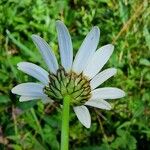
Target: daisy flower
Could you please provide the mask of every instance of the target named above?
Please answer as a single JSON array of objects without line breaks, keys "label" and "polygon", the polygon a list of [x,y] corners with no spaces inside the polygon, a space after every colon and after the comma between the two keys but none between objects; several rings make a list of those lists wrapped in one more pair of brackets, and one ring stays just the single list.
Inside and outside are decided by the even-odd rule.
[{"label": "daisy flower", "polygon": [[117,73],[115,68],[109,68],[102,71],[101,70],[108,60],[113,52],[114,48],[112,44],[105,45],[98,49],[97,48],[100,36],[100,31],[98,27],[94,26],[85,38],[78,51],[73,62],[73,50],[71,38],[69,33],[65,25],[60,21],[56,21],[56,27],[58,35],[59,48],[61,59],[61,65],[58,64],[56,57],[52,50],[46,42],[42,38],[37,35],[32,35],[32,39],[34,43],[39,50],[44,60],[48,67],[48,72],[42,68],[32,63],[26,62],[21,62],[17,64],[18,69],[40,81],[40,83],[35,83],[31,82],[19,84],[12,89],[12,93],[17,94],[21,96],[19,100],[22,102],[30,100],[41,99],[45,102],[51,102],[56,101],[61,104],[63,103],[63,98],[67,95],[71,96],[70,106],[72,106],[75,113],[80,122],[86,127],[89,128],[91,124],[91,117],[88,108],[90,106],[102,109],[109,110],[111,109],[111,105],[106,101],[109,99],[117,99],[125,96],[125,92],[120,89],[113,87],[107,87],[99,88],[98,86],[105,82],[105,81]]}]

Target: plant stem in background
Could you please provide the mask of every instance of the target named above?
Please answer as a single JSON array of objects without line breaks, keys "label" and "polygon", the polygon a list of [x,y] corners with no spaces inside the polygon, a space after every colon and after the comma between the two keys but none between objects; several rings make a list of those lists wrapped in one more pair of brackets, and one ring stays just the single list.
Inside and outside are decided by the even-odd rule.
[{"label": "plant stem in background", "polygon": [[64,97],[63,104],[62,117],[62,121],[61,136],[61,150],[68,150],[68,146],[69,146],[68,144],[69,140],[68,136],[69,138],[69,118],[70,104],[70,95],[69,97],[68,95]]}]

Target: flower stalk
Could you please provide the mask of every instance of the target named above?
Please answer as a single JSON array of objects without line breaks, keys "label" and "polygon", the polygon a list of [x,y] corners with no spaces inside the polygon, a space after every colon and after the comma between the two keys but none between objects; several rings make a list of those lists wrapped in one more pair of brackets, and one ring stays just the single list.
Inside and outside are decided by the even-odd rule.
[{"label": "flower stalk", "polygon": [[64,97],[63,102],[62,118],[62,122],[61,135],[61,150],[68,150],[69,144],[68,145],[69,141],[69,118],[70,104],[70,99],[71,99],[69,95],[68,95]]}]

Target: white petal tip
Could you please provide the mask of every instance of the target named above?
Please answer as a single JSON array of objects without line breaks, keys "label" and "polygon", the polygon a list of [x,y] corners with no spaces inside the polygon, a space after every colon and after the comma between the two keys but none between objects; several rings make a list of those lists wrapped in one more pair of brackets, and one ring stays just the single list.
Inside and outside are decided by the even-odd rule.
[{"label": "white petal tip", "polygon": [[82,123],[82,125],[88,129],[91,127],[91,122],[88,123],[90,124],[86,123]]},{"label": "white petal tip", "polygon": [[21,70],[22,67],[24,63],[27,63],[25,62],[20,62],[18,63],[17,64],[17,69],[20,70]]},{"label": "white petal tip", "polygon": [[57,20],[56,23],[56,28],[63,27],[67,29],[67,28],[63,22],[59,20]]},{"label": "white petal tip", "polygon": [[39,35],[33,34],[32,33],[31,37],[34,42],[38,40],[36,39],[42,39]]},{"label": "white petal tip", "polygon": [[93,28],[96,32],[100,33],[100,30],[98,26],[94,26]]},{"label": "white petal tip", "polygon": [[20,66],[22,62],[18,62],[20,63],[17,63],[17,67],[19,67]]},{"label": "white petal tip", "polygon": [[100,36],[100,30],[98,26],[94,26],[93,29],[96,35],[99,36]]},{"label": "white petal tip", "polygon": [[117,75],[117,69],[115,68],[109,68],[111,69],[107,69],[105,70],[110,70],[113,77],[116,73]]},{"label": "white petal tip", "polygon": [[52,103],[53,103],[53,100],[47,97],[42,99],[43,104]]},{"label": "white petal tip", "polygon": [[34,43],[36,43],[37,39],[39,39],[40,38],[41,40],[41,37],[35,34],[32,34],[31,37]]},{"label": "white petal tip", "polygon": [[114,45],[112,44],[107,44],[111,47],[114,48]]},{"label": "white petal tip", "polygon": [[17,92],[16,86],[12,88],[11,91],[13,94],[16,94]]},{"label": "white petal tip", "polygon": [[112,69],[114,73],[114,76],[117,72],[117,69],[116,68],[112,68]]},{"label": "white petal tip", "polygon": [[56,25],[61,24],[65,25],[64,24],[62,21],[58,20],[56,21]]},{"label": "white petal tip", "polygon": [[108,44],[105,46],[109,48],[108,49],[111,53],[112,54],[114,50],[114,45],[112,44]]},{"label": "white petal tip", "polygon": [[89,129],[91,125],[87,125],[89,126],[84,126]]},{"label": "white petal tip", "polygon": [[27,100],[21,97],[19,98],[19,102],[24,102],[29,101],[31,100]]},{"label": "white petal tip", "polygon": [[110,107],[107,107],[106,110],[111,110],[112,109],[111,105]]},{"label": "white petal tip", "polygon": [[15,94],[14,93],[13,88],[12,90],[11,88],[11,93]]},{"label": "white petal tip", "polygon": [[120,97],[117,98],[120,98],[127,96],[126,95],[126,94],[123,90],[119,89],[118,90],[118,94],[120,94]]},{"label": "white petal tip", "polygon": [[31,37],[32,38],[40,37],[38,35],[34,34],[32,34]]},{"label": "white petal tip", "polygon": [[110,104],[109,105],[105,105],[107,106],[103,109],[106,110],[111,110],[112,108]]},{"label": "white petal tip", "polygon": [[121,89],[122,93],[122,97],[125,97],[126,95],[126,93],[122,90]]}]

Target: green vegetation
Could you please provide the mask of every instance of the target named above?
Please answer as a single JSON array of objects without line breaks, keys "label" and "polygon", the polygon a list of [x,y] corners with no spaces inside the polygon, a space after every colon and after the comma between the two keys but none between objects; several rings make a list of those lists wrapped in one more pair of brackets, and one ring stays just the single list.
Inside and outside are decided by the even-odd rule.
[{"label": "green vegetation", "polygon": [[84,128],[79,122],[74,113],[71,113],[70,124],[70,150],[77,150],[146,150],[150,149],[150,29],[150,16],[150,8],[147,0],[82,0],[72,0],[68,1],[58,0],[0,0],[0,150],[6,149],[21,150],[58,150],[60,142],[61,116],[61,109],[54,105],[44,104],[39,101],[33,101],[21,103],[18,100],[18,96],[14,95],[10,92],[11,88],[17,84],[24,82],[35,80],[18,70],[16,64],[21,61],[29,61],[38,64],[44,68],[46,67],[38,51],[31,40],[31,34],[38,34],[46,40],[51,46],[59,60],[57,37],[55,27],[55,21],[59,19],[64,21],[68,28],[72,37],[75,55],[82,41],[92,26],[97,25],[101,30],[101,37],[99,46],[112,42],[115,46],[115,50],[111,58],[105,67],[115,67],[119,70],[116,76],[103,84],[102,86],[113,86],[118,87],[126,91],[127,96],[121,99],[112,101],[113,110],[109,111],[95,109],[91,109],[92,119],[92,125],[90,129]]}]

